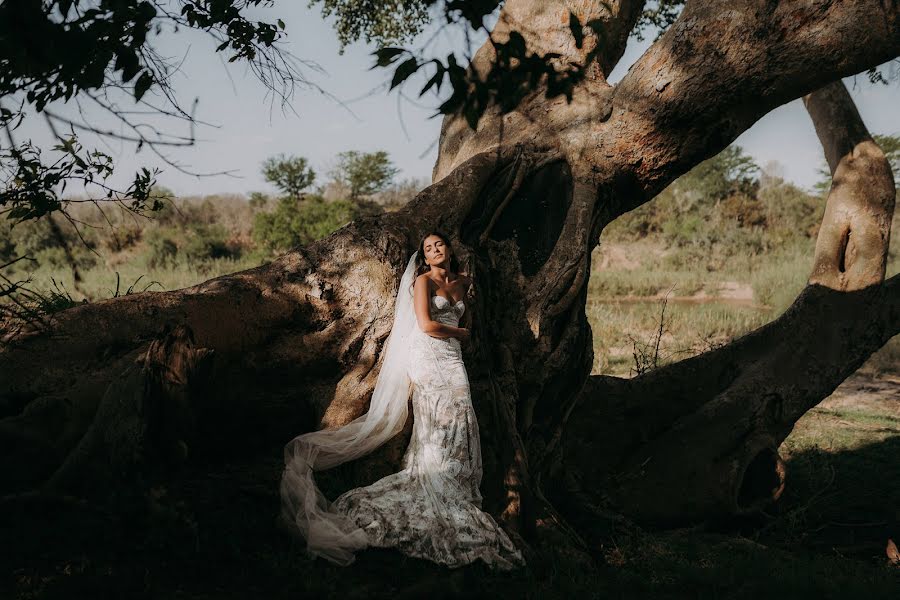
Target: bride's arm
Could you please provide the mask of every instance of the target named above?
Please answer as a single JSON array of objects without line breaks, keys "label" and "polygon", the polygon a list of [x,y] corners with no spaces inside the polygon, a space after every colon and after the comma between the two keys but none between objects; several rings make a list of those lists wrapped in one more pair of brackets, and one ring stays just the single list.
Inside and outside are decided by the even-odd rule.
[{"label": "bride's arm", "polygon": [[413,303],[419,329],[423,332],[430,336],[438,338],[446,338],[459,337],[462,331],[461,328],[448,325],[432,320],[430,314],[428,303],[429,297],[427,276],[423,274],[418,277],[415,282]]}]

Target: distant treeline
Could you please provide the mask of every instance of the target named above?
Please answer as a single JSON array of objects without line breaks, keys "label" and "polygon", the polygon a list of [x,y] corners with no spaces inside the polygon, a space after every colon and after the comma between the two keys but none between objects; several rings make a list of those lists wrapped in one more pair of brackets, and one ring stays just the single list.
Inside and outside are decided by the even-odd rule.
[{"label": "distant treeline", "polygon": [[[196,266],[221,258],[265,260],[296,245],[305,244],[324,237],[359,216],[394,210],[404,205],[429,183],[423,179],[394,182],[396,170],[385,152],[340,154],[324,185],[315,185],[317,175],[302,157],[276,156],[262,164],[263,175],[279,192],[274,194],[259,193],[177,198],[162,187],[153,193],[163,200],[163,208],[143,218],[113,204],[73,203],[70,222],[60,215],[23,222],[13,227],[9,220],[0,218],[0,264],[20,255],[34,259],[20,266],[67,269],[73,260],[79,269],[92,268],[104,260],[113,264],[140,257],[148,268],[166,268],[180,264]],[[798,243],[808,244],[816,236],[831,179],[823,168],[821,182],[812,190],[803,190],[779,176],[777,164],[761,168],[738,146],[731,146],[691,170],[664,190],[655,200],[621,217],[604,231],[601,241],[634,240],[652,236],[678,251],[669,254],[665,260],[701,264],[711,271],[720,269],[731,256],[763,254]],[[875,136],[896,169],[900,168],[900,136]]]},{"label": "distant treeline", "polygon": [[[667,253],[666,259],[677,269],[688,264],[705,267],[709,271],[722,270],[726,261],[735,256],[760,255],[787,249],[796,244],[807,246],[817,236],[831,182],[829,171],[823,167],[819,170],[820,179],[811,190],[804,190],[782,178],[777,162],[761,168],[738,146],[730,146],[719,154],[700,164],[671,184],[654,200],[621,217],[607,228],[600,240],[635,240],[654,236],[676,252]],[[890,161],[896,177],[900,169],[900,136],[874,136]]]},{"label": "distant treeline", "polygon": [[162,209],[141,216],[116,203],[73,199],[67,215],[56,214],[17,223],[5,218],[0,219],[0,264],[25,256],[28,260],[16,263],[15,270],[32,270],[36,268],[69,270],[73,265],[82,271],[98,266],[104,261],[111,265],[139,258],[148,269],[169,268],[181,264],[197,267],[206,262],[224,258],[264,260],[297,245],[306,244],[323,237],[360,216],[394,210],[402,206],[429,183],[423,179],[394,180],[397,171],[385,152],[360,153],[351,151],[338,155],[337,166],[329,172],[329,178],[323,185],[315,186],[316,174],[302,157],[273,156],[262,164],[262,173],[279,193],[223,194],[181,197],[162,187],[153,189],[153,198],[161,200]]}]

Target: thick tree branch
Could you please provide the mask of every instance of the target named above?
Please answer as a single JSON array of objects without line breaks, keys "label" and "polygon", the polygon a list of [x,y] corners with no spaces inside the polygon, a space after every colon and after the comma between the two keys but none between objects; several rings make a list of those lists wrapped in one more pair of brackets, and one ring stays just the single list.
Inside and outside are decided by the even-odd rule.
[{"label": "thick tree branch", "polygon": [[896,192],[890,165],[883,152],[872,139],[843,83],[836,81],[805,97],[804,101],[822,145],[832,173],[832,184],[818,236],[813,270],[809,281],[838,290],[856,290],[881,282],[885,276]]},{"label": "thick tree branch", "polygon": [[[611,0],[607,2],[564,0],[511,0],[505,3],[490,37],[472,58],[470,69],[484,78],[497,61],[495,45],[509,41],[510,33],[515,32],[523,36],[528,52],[543,55],[553,52],[561,56],[553,62],[560,70],[572,64],[589,65],[586,79],[603,82],[624,54],[628,38],[646,4],[645,0]],[[447,174],[456,166],[486,147],[517,139],[516,129],[524,126],[514,115],[512,121],[505,121],[496,106],[481,119],[477,133],[472,131],[464,117],[458,114],[447,115],[443,121],[438,157],[432,174],[435,181]],[[578,49],[570,28],[569,13],[574,14],[582,24],[594,21],[602,22],[597,27],[603,39],[586,27],[583,45]],[[526,113],[527,100],[513,115]],[[543,88],[534,92],[532,100],[543,97]],[[588,55],[596,50],[598,55],[591,60]]]},{"label": "thick tree branch", "polygon": [[567,461],[576,464],[584,489],[611,497],[627,514],[650,520],[681,520],[752,511],[771,501],[785,477],[777,472],[777,447],[791,431],[796,420],[830,393],[891,337],[900,333],[900,275],[882,284],[853,292],[840,292],[819,286],[809,286],[781,318],[719,349],[661,368],[631,380],[592,375],[570,420]]},{"label": "thick tree branch", "polygon": [[[493,43],[507,42],[512,31],[524,36],[528,51],[542,55],[549,53],[559,54],[558,64],[586,64],[594,50],[602,45],[592,70],[593,77],[606,78],[624,53],[628,37],[646,4],[646,0],[613,0],[608,2],[576,0],[537,1],[533,0],[512,0],[505,3],[489,40],[479,51],[473,61],[473,66],[480,71],[486,68],[486,63],[494,61]],[[586,28],[584,40],[579,49],[570,27],[570,14],[574,15],[583,25],[593,21],[602,21],[602,39]]]},{"label": "thick tree branch", "polygon": [[900,9],[895,2],[843,2],[823,0],[761,4],[751,0],[690,2],[674,24],[632,67],[613,92],[608,106],[600,88],[600,103],[591,105],[595,115],[611,115],[588,143],[595,144],[595,170],[624,182],[611,214],[624,213],[653,198],[666,185],[698,163],[722,150],[756,121],[776,107],[807,94],[840,77],[848,76],[900,55]]}]

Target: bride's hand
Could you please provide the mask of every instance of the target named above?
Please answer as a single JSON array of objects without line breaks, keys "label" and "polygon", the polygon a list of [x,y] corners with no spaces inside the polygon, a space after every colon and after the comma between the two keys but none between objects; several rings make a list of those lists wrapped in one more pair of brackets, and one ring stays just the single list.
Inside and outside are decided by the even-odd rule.
[{"label": "bride's hand", "polygon": [[469,330],[464,328],[460,328],[460,330],[458,336],[457,336],[460,341],[461,342],[465,342],[469,341],[470,337],[470,332]]}]

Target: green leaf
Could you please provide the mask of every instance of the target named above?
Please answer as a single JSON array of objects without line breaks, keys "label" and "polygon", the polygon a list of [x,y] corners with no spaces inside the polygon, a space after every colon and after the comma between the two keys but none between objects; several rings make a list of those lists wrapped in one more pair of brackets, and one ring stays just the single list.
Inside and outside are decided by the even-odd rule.
[{"label": "green leaf", "polygon": [[279,28],[283,30],[287,29],[286,28],[284,23],[281,19],[277,19],[277,23]]},{"label": "green leaf", "polygon": [[416,58],[410,58],[399,65],[396,70],[392,79],[390,89],[392,89],[404,81],[418,69],[418,62]]}]

